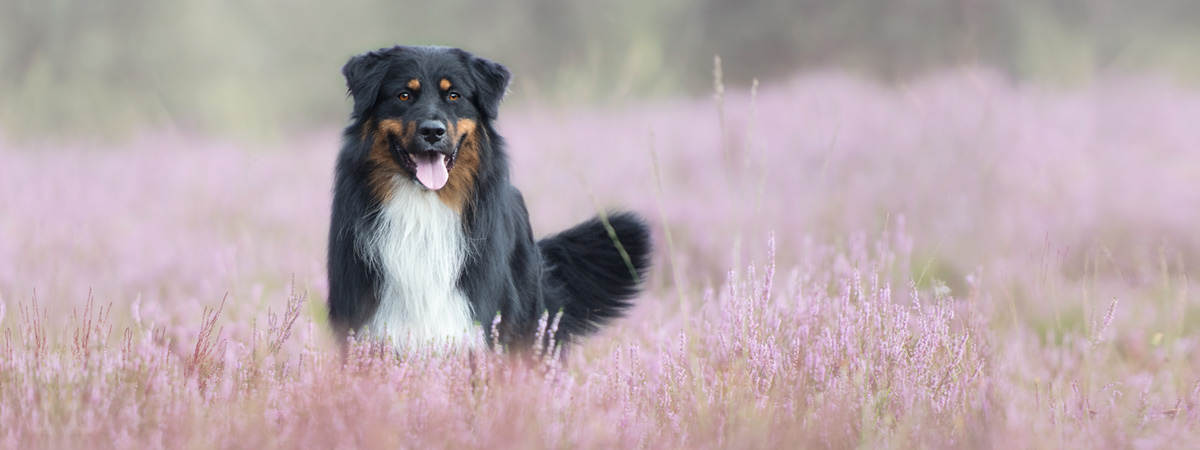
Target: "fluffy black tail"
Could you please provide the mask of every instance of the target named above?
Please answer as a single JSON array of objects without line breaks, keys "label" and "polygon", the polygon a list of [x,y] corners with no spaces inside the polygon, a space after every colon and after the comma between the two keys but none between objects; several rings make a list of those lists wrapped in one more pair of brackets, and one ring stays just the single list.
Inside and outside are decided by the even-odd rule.
[{"label": "fluffy black tail", "polygon": [[561,307],[563,312],[557,335],[562,340],[594,331],[610,320],[620,316],[631,304],[630,299],[636,295],[648,269],[651,244],[648,228],[641,218],[631,213],[615,213],[607,216],[607,224],[599,216],[558,234],[541,239],[538,244],[543,256],[546,270],[543,283],[547,308],[552,318]]}]

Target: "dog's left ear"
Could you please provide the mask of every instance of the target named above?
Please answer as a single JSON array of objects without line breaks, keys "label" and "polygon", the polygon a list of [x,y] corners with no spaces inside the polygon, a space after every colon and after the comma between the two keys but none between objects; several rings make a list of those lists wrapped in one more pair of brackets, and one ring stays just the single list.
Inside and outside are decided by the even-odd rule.
[{"label": "dog's left ear", "polygon": [[498,115],[499,104],[506,95],[511,79],[511,74],[507,67],[501,64],[482,58],[469,55],[468,66],[477,86],[477,90],[475,98],[476,106],[489,119],[495,119]]},{"label": "dog's left ear", "polygon": [[354,98],[354,104],[351,116],[353,120],[364,116],[376,102],[380,87],[388,69],[388,65],[384,59],[383,55],[378,52],[369,52],[364,54],[352,57],[342,68],[342,73],[346,80],[349,93]]}]

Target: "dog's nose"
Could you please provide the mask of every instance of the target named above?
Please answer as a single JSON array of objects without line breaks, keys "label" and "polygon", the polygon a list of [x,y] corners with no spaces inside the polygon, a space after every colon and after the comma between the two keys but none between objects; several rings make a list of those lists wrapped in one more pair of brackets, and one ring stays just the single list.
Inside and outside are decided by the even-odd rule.
[{"label": "dog's nose", "polygon": [[442,139],[446,132],[446,127],[441,121],[433,120],[427,120],[421,123],[418,130],[421,136],[431,143],[436,142]]}]

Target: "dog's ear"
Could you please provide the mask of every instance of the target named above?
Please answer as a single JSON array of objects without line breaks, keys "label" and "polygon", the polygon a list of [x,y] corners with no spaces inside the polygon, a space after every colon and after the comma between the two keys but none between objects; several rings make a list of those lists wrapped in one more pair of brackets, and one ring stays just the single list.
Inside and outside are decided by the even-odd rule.
[{"label": "dog's ear", "polygon": [[476,106],[489,119],[495,119],[498,115],[499,104],[506,94],[511,80],[511,73],[504,65],[479,57],[469,56],[468,65],[477,87],[475,98]]},{"label": "dog's ear", "polygon": [[351,116],[353,120],[364,116],[376,102],[381,85],[388,69],[384,56],[378,52],[369,52],[364,54],[352,57],[342,68],[342,73],[346,80],[349,94],[353,97],[354,104]]}]

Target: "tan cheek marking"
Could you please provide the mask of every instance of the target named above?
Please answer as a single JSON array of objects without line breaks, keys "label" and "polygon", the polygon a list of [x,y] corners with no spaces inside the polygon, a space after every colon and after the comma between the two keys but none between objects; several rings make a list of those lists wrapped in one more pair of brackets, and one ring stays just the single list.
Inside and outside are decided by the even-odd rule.
[{"label": "tan cheek marking", "polygon": [[477,125],[475,121],[470,119],[460,119],[455,123],[455,127],[458,131],[457,137],[462,138],[472,138]]},{"label": "tan cheek marking", "polygon": [[407,147],[411,145],[412,140],[416,134],[416,122],[407,122],[401,135],[400,134],[402,146]]},{"label": "tan cheek marking", "polygon": [[365,141],[370,133],[373,123],[373,122],[368,120],[365,124],[364,122],[360,135],[360,141]]},{"label": "tan cheek marking", "polygon": [[419,80],[414,78],[409,81],[406,86],[411,90],[419,90],[421,85],[420,81]]},{"label": "tan cheek marking", "polygon": [[454,167],[451,171],[449,179],[446,186],[438,191],[440,200],[461,214],[470,202],[475,180],[480,166],[480,150],[476,122],[469,119],[460,119],[449,127],[456,144],[458,140],[462,140]]},{"label": "tan cheek marking", "polygon": [[439,86],[441,90],[445,91],[450,89],[451,85],[450,81],[444,78],[440,80]]},{"label": "tan cheek marking", "polygon": [[377,129],[379,132],[376,136],[376,140],[387,137],[391,135],[399,137],[402,145],[406,147],[410,145],[416,130],[416,122],[405,122],[395,119],[386,119],[379,122]]},{"label": "tan cheek marking", "polygon": [[407,123],[393,119],[379,121],[375,134],[373,143],[367,159],[370,165],[368,180],[368,185],[373,195],[382,203],[390,202],[393,192],[392,182],[395,176],[403,174],[403,169],[392,156],[388,137],[394,135],[399,137],[403,145],[407,146],[416,128],[415,123]]}]

